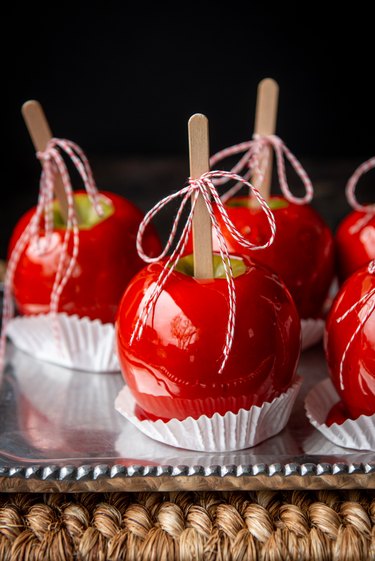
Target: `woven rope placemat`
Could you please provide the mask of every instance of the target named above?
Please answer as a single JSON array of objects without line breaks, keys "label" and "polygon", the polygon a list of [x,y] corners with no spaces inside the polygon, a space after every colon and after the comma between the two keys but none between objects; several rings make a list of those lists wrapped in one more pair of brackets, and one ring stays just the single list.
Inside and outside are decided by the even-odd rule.
[{"label": "woven rope placemat", "polygon": [[77,559],[83,561],[128,560],[167,561],[220,560],[305,561],[356,561],[375,560],[375,491],[353,491],[281,492],[261,491],[257,492],[161,493],[129,493],[64,495],[4,494],[0,496],[0,561],[64,561]]}]

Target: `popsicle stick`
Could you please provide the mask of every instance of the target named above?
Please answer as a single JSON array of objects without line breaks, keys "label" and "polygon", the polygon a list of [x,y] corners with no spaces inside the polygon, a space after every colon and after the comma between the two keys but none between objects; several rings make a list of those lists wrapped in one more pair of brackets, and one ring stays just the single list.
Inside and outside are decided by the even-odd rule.
[{"label": "popsicle stick", "polygon": [[[206,206],[202,195],[199,195],[195,207],[193,219],[193,246],[194,268],[194,276],[197,278],[213,278],[212,228],[211,219]],[[209,171],[209,143],[208,120],[206,116],[201,114],[195,114],[190,119],[188,124],[189,144],[190,166],[190,176],[194,179],[198,178],[204,173]]]},{"label": "popsicle stick", "polygon": [[[36,151],[45,151],[48,142],[52,137],[52,133],[48,122],[42,107],[38,101],[34,100],[29,100],[22,105],[22,114]],[[64,220],[66,223],[68,216],[68,202],[61,177],[59,174],[56,176],[54,188],[56,198],[59,204],[61,213]],[[76,205],[75,208],[78,223],[80,223],[80,217]]]},{"label": "popsicle stick", "polygon": [[[270,135],[275,134],[277,117],[279,91],[279,87],[276,81],[270,78],[265,78],[258,84],[254,133],[261,135]],[[268,157],[268,166],[263,180],[260,184],[259,178],[255,175],[253,179],[254,184],[260,191],[265,200],[269,199],[271,191],[271,187],[273,160],[272,155],[267,147],[268,155],[266,152],[263,157]]]}]

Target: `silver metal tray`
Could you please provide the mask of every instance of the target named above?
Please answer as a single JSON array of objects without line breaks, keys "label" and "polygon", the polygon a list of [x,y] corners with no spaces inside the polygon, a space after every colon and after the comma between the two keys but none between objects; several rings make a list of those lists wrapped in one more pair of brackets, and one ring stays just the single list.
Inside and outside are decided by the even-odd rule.
[{"label": "silver metal tray", "polygon": [[375,488],[375,453],[358,451],[335,447],[310,425],[304,413],[303,398],[310,387],[327,375],[322,349],[317,347],[304,353],[299,368],[304,384],[288,425],[280,434],[251,449],[230,453],[207,454],[178,449],[155,442],[140,433],[113,409],[114,400],[123,382],[120,374],[98,374],[74,371],[38,361],[10,346],[8,364],[0,382],[0,491],[45,492],[127,491],[157,490],[161,491],[188,490],[367,488]]}]

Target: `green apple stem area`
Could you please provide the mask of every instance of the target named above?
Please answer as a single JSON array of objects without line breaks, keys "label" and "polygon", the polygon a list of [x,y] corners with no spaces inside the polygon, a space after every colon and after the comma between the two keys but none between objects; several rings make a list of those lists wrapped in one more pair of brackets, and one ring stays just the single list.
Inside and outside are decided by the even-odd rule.
[{"label": "green apple stem area", "polygon": [[[81,229],[89,229],[110,217],[114,212],[114,205],[109,199],[102,195],[100,195],[100,204],[104,213],[100,216],[99,216],[91,202],[89,196],[85,193],[76,193],[74,196],[75,205],[79,213],[80,218],[79,227]],[[66,223],[64,218],[61,213],[59,201],[55,199],[52,206],[53,216],[53,223],[55,228],[62,229],[66,229]]]},{"label": "green apple stem area", "polygon": [[[175,268],[175,270],[188,276],[194,277],[194,258],[192,254],[190,254],[179,259],[179,260]],[[213,279],[224,279],[226,278],[224,266],[223,261],[220,255],[213,253]],[[232,268],[233,277],[236,278],[245,273],[247,269],[243,259],[239,257],[235,257],[231,256],[229,261]]]},{"label": "green apple stem area", "polygon": [[[241,197],[234,197],[226,201],[226,205],[230,207],[257,208],[260,205],[252,198],[247,196]],[[267,202],[270,209],[276,210],[289,207],[289,202],[285,199],[281,197],[271,197]]]}]

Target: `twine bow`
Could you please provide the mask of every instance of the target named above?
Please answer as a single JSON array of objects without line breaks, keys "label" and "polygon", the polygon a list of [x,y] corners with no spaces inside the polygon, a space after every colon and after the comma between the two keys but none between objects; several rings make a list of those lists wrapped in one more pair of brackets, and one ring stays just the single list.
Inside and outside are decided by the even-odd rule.
[{"label": "twine bow", "polygon": [[[197,179],[189,179],[189,184],[177,192],[164,198],[147,213],[140,225],[137,237],[137,249],[141,258],[148,263],[152,263],[164,258],[174,242],[178,226],[185,206],[191,199],[191,208],[180,238],[165,264],[153,290],[146,299],[142,312],[137,322],[131,338],[130,344],[141,337],[148,318],[169,277],[183,254],[187,244],[191,230],[194,211],[199,194],[203,196],[208,211],[212,222],[213,228],[218,240],[219,250],[225,273],[228,288],[229,306],[228,322],[219,375],[223,372],[232,346],[235,328],[236,296],[232,269],[228,247],[212,207],[215,205],[228,231],[238,243],[251,250],[259,250],[267,248],[273,243],[276,230],[275,219],[266,202],[255,187],[244,178],[235,173],[223,171],[209,171]],[[270,235],[267,241],[262,245],[253,244],[244,238],[238,231],[230,219],[214,184],[214,179],[221,179],[234,180],[249,187],[265,213],[270,227]],[[150,257],[144,253],[142,244],[143,236],[146,228],[155,215],[164,207],[177,198],[182,199],[166,244],[160,255],[156,257]]]},{"label": "twine bow", "polygon": [[[375,287],[368,292],[368,293],[363,296],[341,316],[336,320],[338,324],[346,319],[352,312],[356,311],[360,320],[358,325],[347,344],[341,359],[339,372],[340,388],[344,390],[343,373],[344,364],[349,350],[352,344],[372,314],[375,310]],[[368,273],[375,275],[375,260],[368,265]],[[364,310],[364,316],[360,317],[362,310]]]},{"label": "twine bow", "polygon": [[[291,202],[300,205],[307,204],[312,200],[314,192],[312,184],[305,170],[299,161],[287,147],[283,141],[276,135],[261,136],[254,133],[253,139],[224,149],[212,156],[210,160],[210,164],[213,168],[220,161],[234,155],[244,152],[240,159],[232,168],[231,173],[242,174],[245,180],[249,180],[256,173],[259,184],[263,181],[273,149],[276,155],[277,169],[280,187],[285,198]],[[291,192],[288,184],[285,167],[285,158],[289,161],[296,173],[300,178],[305,188],[305,195],[302,197],[295,197]],[[225,202],[240,190],[243,184],[238,182],[222,196],[222,201]],[[228,178],[221,178],[215,182],[218,186],[227,182]],[[241,172],[247,168],[249,169],[244,173]]]},{"label": "twine bow", "polygon": [[[104,213],[99,201],[99,195],[88,160],[80,147],[71,141],[64,139],[52,138],[48,143],[45,150],[36,154],[42,166],[39,195],[36,211],[15,245],[9,260],[4,285],[3,315],[0,340],[0,364],[2,368],[5,355],[6,335],[7,324],[13,315],[12,292],[14,277],[20,258],[28,243],[34,241],[37,249],[41,254],[49,249],[53,231],[53,209],[54,185],[57,174],[60,174],[66,195],[68,207],[68,214],[63,242],[50,299],[50,313],[57,314],[59,302],[63,290],[73,271],[79,251],[79,228],[74,206],[73,190],[68,170],[61,154],[62,151],[69,156],[79,173],[91,202],[99,216]],[[73,233],[73,246],[72,253],[67,260],[68,244]],[[44,233],[41,237],[40,233],[43,217],[44,219]],[[43,237],[44,244],[40,243]]]}]

